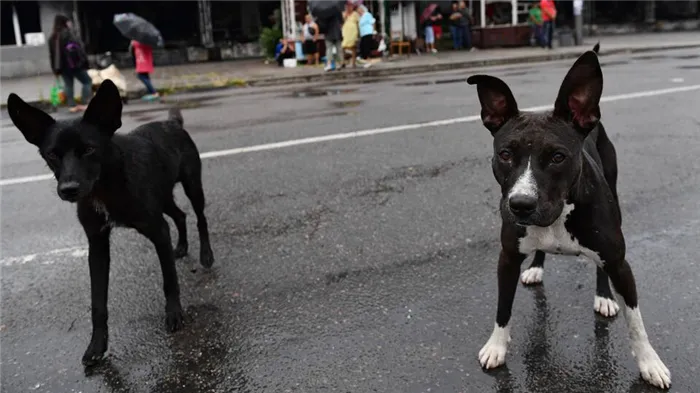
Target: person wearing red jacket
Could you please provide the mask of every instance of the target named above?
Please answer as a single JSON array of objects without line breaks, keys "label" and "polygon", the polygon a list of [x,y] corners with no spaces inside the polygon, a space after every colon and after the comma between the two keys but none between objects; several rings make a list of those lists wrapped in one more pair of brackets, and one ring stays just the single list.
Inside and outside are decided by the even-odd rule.
[{"label": "person wearing red jacket", "polygon": [[138,77],[145,86],[147,90],[148,94],[142,98],[146,100],[153,100],[158,98],[159,94],[153,86],[150,79],[150,75],[154,69],[152,48],[148,45],[132,40],[130,44],[130,48],[133,54],[135,61],[135,66]]},{"label": "person wearing red jacket", "polygon": [[553,48],[554,23],[556,19],[557,13],[556,7],[553,0],[540,0],[540,7],[542,15],[543,25],[543,31],[542,35],[544,43],[549,49]]}]

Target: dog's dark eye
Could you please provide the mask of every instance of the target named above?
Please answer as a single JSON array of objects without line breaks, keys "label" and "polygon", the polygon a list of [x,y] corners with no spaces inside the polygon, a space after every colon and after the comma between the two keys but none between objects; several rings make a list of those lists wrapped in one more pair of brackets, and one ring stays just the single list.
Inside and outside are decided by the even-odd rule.
[{"label": "dog's dark eye", "polygon": [[84,152],[84,156],[85,155],[87,156],[92,154],[96,152],[95,148],[91,147],[87,147]]},{"label": "dog's dark eye", "polygon": [[58,158],[56,154],[51,152],[50,152],[46,154],[46,158],[51,161],[57,160]]},{"label": "dog's dark eye", "polygon": [[512,153],[507,150],[504,150],[498,153],[499,156],[502,160],[507,162],[511,160],[512,158]]},{"label": "dog's dark eye", "polygon": [[556,164],[563,162],[566,157],[562,154],[560,153],[556,153],[552,156],[551,161],[554,163],[558,163]]}]

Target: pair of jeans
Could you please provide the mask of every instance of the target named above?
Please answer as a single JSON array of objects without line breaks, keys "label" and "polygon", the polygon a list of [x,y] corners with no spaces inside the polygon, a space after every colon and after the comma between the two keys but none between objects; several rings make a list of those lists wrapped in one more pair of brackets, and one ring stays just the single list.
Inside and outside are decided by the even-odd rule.
[{"label": "pair of jeans", "polygon": [[[341,46],[341,41],[337,40],[325,40],[325,44],[327,63],[331,65],[334,57],[336,60],[336,67],[343,63],[344,59],[344,52]],[[333,48],[335,48],[335,54],[333,54]]]},{"label": "pair of jeans", "polygon": [[147,73],[138,73],[138,78],[145,86],[149,94],[156,94],[157,92],[155,88],[153,86],[150,79],[150,75]]},{"label": "pair of jeans", "polygon": [[547,47],[551,49],[552,48],[553,40],[553,32],[554,28],[553,21],[546,21],[543,23],[542,42],[542,47]]},{"label": "pair of jeans", "polygon": [[532,42],[534,39],[534,44],[538,46],[544,47],[543,36],[543,26],[534,24],[532,25],[531,26],[531,40]]},{"label": "pair of jeans", "polygon": [[460,49],[462,48],[471,49],[471,32],[469,26],[452,26],[450,27],[453,40],[454,49]]},{"label": "pair of jeans", "polygon": [[453,47],[455,50],[460,49],[464,47],[464,28],[461,26],[456,26],[452,25],[454,26],[450,26],[450,29],[452,37],[453,43]]},{"label": "pair of jeans", "polygon": [[82,84],[81,99],[83,105],[87,105],[92,95],[92,81],[86,70],[82,69],[73,69],[69,70],[63,70],[61,73],[64,83],[64,90],[66,97],[67,103],[69,107],[76,107],[74,88],[74,79],[76,79]]}]

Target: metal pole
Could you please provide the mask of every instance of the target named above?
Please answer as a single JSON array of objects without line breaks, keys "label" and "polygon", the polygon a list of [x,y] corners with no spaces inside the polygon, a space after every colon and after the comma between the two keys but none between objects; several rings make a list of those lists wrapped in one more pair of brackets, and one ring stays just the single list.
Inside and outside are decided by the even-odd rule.
[{"label": "metal pole", "polygon": [[380,27],[379,31],[382,36],[387,33],[386,32],[386,24],[385,5],[385,1],[383,0],[379,0],[379,9],[380,23]]},{"label": "metal pole", "polygon": [[576,45],[583,45],[583,0],[574,0],[573,5],[574,16],[575,22],[575,39]]},{"label": "metal pole", "polygon": [[12,19],[13,23],[16,46],[21,47],[23,44],[20,26],[18,17],[16,9],[14,5],[12,7]]},{"label": "metal pole", "polygon": [[517,10],[518,4],[517,6],[518,1],[516,0],[511,0],[511,4],[512,10],[511,14],[512,20],[512,25],[514,26],[518,24],[518,8]]},{"label": "metal pole", "polygon": [[480,0],[480,25],[482,28],[486,27],[486,0]]}]

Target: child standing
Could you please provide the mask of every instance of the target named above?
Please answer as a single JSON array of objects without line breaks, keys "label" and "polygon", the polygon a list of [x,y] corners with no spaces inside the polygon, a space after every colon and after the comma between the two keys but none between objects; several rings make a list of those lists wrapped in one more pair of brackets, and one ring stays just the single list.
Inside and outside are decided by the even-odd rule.
[{"label": "child standing", "polygon": [[145,100],[154,100],[159,98],[159,94],[153,86],[150,79],[150,75],[154,69],[152,49],[149,45],[144,44],[134,40],[132,40],[130,44],[130,48],[133,54],[136,65],[136,72],[139,79],[145,86],[148,93],[141,98]]}]

